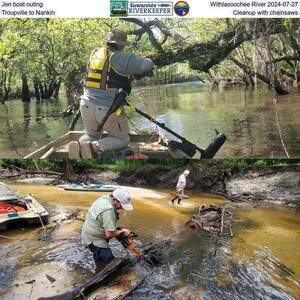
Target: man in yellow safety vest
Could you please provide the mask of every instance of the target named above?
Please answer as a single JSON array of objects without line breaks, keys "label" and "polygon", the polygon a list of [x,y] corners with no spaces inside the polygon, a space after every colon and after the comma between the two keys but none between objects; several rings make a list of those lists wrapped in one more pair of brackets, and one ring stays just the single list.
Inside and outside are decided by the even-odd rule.
[{"label": "man in yellow safety vest", "polygon": [[[131,91],[131,81],[132,75],[142,75],[153,70],[154,65],[151,59],[146,58],[129,53],[123,50],[130,43],[127,39],[127,35],[123,30],[117,29],[112,29],[110,33],[105,37],[106,46],[101,48],[96,48],[90,55],[85,83],[84,93],[81,98],[80,106],[80,110],[85,130],[85,134],[80,138],[79,142],[71,142],[69,146],[69,157],[74,159],[79,158],[88,158],[99,157],[103,151],[125,148],[129,142],[129,129],[126,116],[123,111],[122,115],[111,114],[103,127],[99,132],[97,129],[113,102],[117,89],[121,88],[125,90],[128,95]],[[103,138],[102,135],[103,131],[107,132],[108,136]]]}]

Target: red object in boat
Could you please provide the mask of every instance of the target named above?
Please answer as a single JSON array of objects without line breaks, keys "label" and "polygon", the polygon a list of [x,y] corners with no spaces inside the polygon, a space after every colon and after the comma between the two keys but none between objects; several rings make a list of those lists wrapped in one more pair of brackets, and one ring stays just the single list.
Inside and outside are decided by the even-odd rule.
[{"label": "red object in boat", "polygon": [[24,208],[20,206],[14,205],[7,203],[0,203],[0,214],[5,214],[13,212],[20,212],[25,211],[25,208]]},{"label": "red object in boat", "polygon": [[6,214],[7,212],[7,208],[1,207],[0,208],[0,214]]}]

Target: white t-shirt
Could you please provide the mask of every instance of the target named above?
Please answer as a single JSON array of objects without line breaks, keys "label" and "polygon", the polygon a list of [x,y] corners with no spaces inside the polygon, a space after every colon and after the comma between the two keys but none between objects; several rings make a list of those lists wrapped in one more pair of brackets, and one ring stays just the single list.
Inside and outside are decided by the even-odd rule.
[{"label": "white t-shirt", "polygon": [[177,184],[177,189],[184,189],[186,185],[186,178],[184,174],[181,174],[179,177]]}]

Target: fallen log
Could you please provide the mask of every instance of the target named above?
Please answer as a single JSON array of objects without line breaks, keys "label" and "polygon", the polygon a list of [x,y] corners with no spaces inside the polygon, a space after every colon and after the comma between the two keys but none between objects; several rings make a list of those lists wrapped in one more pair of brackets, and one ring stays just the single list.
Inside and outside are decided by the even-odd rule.
[{"label": "fallen log", "polygon": [[136,287],[142,283],[147,276],[151,275],[157,265],[162,265],[168,263],[170,259],[176,252],[175,243],[180,240],[187,228],[202,229],[209,231],[211,233],[222,233],[225,227],[230,227],[231,213],[227,211],[225,206],[213,206],[207,207],[202,204],[199,209],[197,214],[192,216],[190,220],[187,222],[185,227],[164,239],[149,243],[143,247],[142,253],[148,257],[154,263],[153,267],[147,264],[147,267],[138,269],[138,262],[144,263],[139,258],[129,259],[115,259],[89,281],[80,285],[72,290],[63,294],[51,297],[46,297],[38,298],[41,300],[63,300],[78,299],[107,300],[119,300],[123,299],[133,291]]},{"label": "fallen log", "polygon": [[52,171],[29,171],[25,170],[23,171],[18,171],[20,172],[16,174],[4,175],[0,177],[3,178],[9,178],[18,177],[24,175],[34,175],[38,174],[45,175],[50,175],[63,176],[63,173],[56,172]]},{"label": "fallen log", "polygon": [[226,210],[226,206],[219,206],[211,205],[207,208],[203,203],[199,208],[198,213],[192,216],[190,220],[184,225],[192,229],[203,229],[211,233],[215,233],[219,234],[223,233],[225,227],[227,227],[230,231],[230,227],[232,216],[230,212]]},{"label": "fallen log", "polygon": [[120,259],[115,259],[111,262],[105,266],[103,270],[96,274],[97,275],[87,282],[75,288],[74,289],[63,294],[50,297],[42,297],[38,299],[40,300],[66,300],[79,299],[83,299],[103,282],[107,277],[113,273],[118,270],[127,263],[128,263],[128,260],[119,258]]},{"label": "fallen log", "polygon": [[224,197],[229,200],[233,201],[234,202],[242,202],[244,201],[239,198],[229,195],[226,193],[220,192],[216,192],[216,194]]}]

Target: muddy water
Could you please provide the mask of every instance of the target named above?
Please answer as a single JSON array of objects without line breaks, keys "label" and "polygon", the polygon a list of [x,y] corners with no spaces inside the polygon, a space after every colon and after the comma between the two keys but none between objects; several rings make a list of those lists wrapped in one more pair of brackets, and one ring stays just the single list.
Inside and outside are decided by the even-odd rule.
[{"label": "muddy water", "polygon": [[[273,157],[277,158],[286,157],[280,138],[278,128],[279,124],[283,141],[290,156],[295,158],[300,156],[299,139],[300,117],[299,94],[293,94],[277,98],[274,106],[274,97],[269,91],[262,89],[253,91],[240,88],[235,88],[220,90],[211,90],[209,86],[197,83],[187,83],[134,89],[131,102],[135,103],[144,104],[143,110],[147,113],[152,115],[175,131],[203,148],[209,144],[214,134],[214,128],[224,132],[229,139],[218,155],[220,157]],[[62,96],[58,101],[51,101],[24,103],[20,100],[10,101],[0,107],[0,158],[13,158],[26,155],[67,132],[70,118],[62,119],[60,113],[65,110],[68,104],[67,99]],[[129,113],[132,122],[137,129],[149,131],[150,129],[157,130],[155,126],[147,120],[134,113]],[[80,120],[77,126],[76,130],[82,130],[83,126]],[[162,132],[170,138],[174,138],[166,132]]]},{"label": "muddy water", "polygon": [[[254,208],[247,206],[241,206],[235,212],[235,220],[233,224],[234,236],[225,235],[219,239],[202,232],[186,231],[176,244],[176,251],[167,264],[158,268],[128,299],[144,298],[151,299],[300,299],[300,223],[299,214],[285,208],[272,207],[264,208]],[[44,240],[37,240],[39,228],[22,228],[1,232],[6,238],[0,236],[0,250],[2,258],[0,264],[0,299],[35,299],[40,296],[52,295],[66,291],[72,286],[93,276],[95,269],[90,253],[80,245],[80,230],[83,222],[78,220],[74,222],[66,222],[51,234],[51,238]],[[143,242],[155,240],[169,235],[180,229],[202,202],[209,204],[223,204],[224,200],[213,195],[201,193],[194,193],[179,206],[172,206],[169,202],[169,191],[130,188],[134,201],[134,211],[125,215],[121,215],[120,223],[139,233],[139,239]],[[21,184],[12,184],[22,194],[33,193],[35,198],[45,205],[55,217],[77,209],[86,211],[93,201],[104,193],[62,191],[54,186],[33,186]],[[115,255],[127,255],[115,241],[112,245]],[[50,282],[46,275],[54,277],[56,281]]]}]

